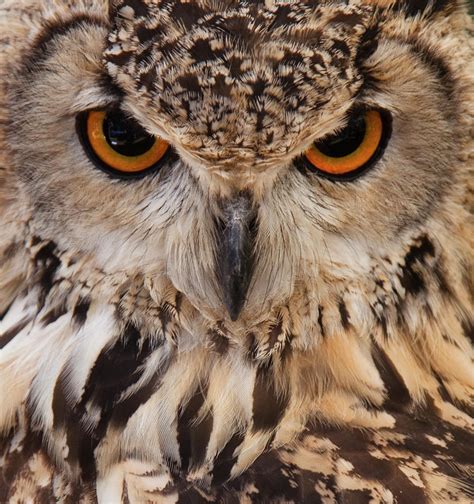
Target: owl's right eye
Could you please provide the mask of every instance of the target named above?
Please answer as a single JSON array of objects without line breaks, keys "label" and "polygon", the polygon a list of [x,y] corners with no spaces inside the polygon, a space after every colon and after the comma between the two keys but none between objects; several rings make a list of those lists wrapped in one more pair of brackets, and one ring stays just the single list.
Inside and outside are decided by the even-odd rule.
[{"label": "owl's right eye", "polygon": [[151,135],[147,132],[133,119],[129,118],[121,111],[116,109],[109,111],[99,110],[84,112],[78,117],[77,126],[80,139],[88,155],[98,167],[114,175],[122,177],[132,177],[140,176],[157,168],[162,162],[170,148],[169,144],[161,138]]}]

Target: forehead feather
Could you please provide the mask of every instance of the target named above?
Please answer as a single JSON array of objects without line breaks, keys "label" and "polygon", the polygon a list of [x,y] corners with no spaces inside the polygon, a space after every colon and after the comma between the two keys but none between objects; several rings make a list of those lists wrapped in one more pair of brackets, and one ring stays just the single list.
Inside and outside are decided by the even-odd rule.
[{"label": "forehead feather", "polygon": [[326,2],[296,3],[266,7],[264,2],[208,2],[123,0],[116,3],[113,12],[113,28],[105,55],[108,71],[125,93],[132,109],[145,117],[172,140],[185,145],[188,150],[199,149],[199,157],[223,157],[221,146],[225,145],[229,152],[236,148],[243,156],[246,148],[265,157],[284,155],[308,136],[307,124],[324,122],[324,115],[348,106],[361,84],[362,77],[356,63],[361,40],[368,27],[372,8]]}]

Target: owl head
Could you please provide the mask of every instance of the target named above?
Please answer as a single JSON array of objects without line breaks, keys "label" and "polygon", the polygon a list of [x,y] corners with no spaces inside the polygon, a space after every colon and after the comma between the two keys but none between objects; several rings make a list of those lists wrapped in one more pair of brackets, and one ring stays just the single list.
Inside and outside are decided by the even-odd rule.
[{"label": "owl head", "polygon": [[[8,191],[16,191],[14,209],[31,233],[84,261],[86,270],[143,279],[153,298],[160,300],[170,291],[179,292],[194,311],[211,324],[227,324],[237,334],[273,320],[284,320],[289,332],[304,334],[313,339],[351,324],[365,327],[373,319],[388,332],[403,310],[405,320],[427,303],[427,292],[439,293],[464,278],[469,257],[465,187],[468,173],[469,119],[467,93],[469,49],[461,50],[451,28],[464,18],[454,2],[429,3],[404,0],[395,2],[343,1],[293,2],[116,0],[111,2],[75,2],[74,9],[57,13],[37,30],[41,33],[18,62],[8,97]],[[437,306],[442,304],[442,294],[435,295]]]}]

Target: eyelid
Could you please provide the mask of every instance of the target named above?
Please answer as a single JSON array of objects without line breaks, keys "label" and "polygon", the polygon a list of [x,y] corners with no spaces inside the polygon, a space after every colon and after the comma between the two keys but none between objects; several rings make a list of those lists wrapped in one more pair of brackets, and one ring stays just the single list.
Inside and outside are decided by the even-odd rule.
[{"label": "eyelid", "polygon": [[112,97],[108,94],[104,94],[104,90],[99,87],[95,88],[89,88],[80,92],[70,103],[70,113],[75,116],[79,114],[97,110],[111,110],[120,107],[116,97]]}]

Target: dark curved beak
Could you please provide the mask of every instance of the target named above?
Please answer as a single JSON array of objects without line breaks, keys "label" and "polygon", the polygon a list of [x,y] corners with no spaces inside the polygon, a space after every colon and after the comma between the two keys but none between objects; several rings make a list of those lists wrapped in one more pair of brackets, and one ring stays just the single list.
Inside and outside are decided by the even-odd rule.
[{"label": "dark curved beak", "polygon": [[246,192],[241,192],[236,197],[222,202],[223,219],[217,223],[217,276],[221,289],[223,301],[232,321],[236,321],[244,306],[253,271],[255,238],[256,234],[256,213],[253,207],[250,194]]}]

